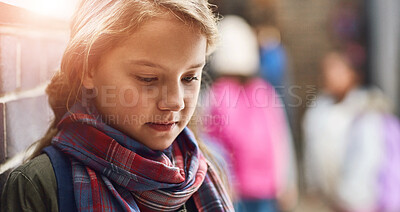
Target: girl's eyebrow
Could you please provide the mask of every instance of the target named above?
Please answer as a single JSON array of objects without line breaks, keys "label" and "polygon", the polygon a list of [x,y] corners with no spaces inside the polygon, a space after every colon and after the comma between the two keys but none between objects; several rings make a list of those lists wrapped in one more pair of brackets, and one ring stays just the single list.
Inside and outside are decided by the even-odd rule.
[{"label": "girl's eyebrow", "polygon": [[[167,68],[162,66],[162,65],[146,60],[131,60],[130,59],[129,64],[145,66],[150,67],[157,68],[161,69],[168,70]],[[201,62],[192,65],[187,69],[192,69],[201,68],[205,66],[205,61]]]},{"label": "girl's eyebrow", "polygon": [[205,66],[205,61],[198,63],[193,65],[189,67],[189,69],[193,69],[202,68]]},{"label": "girl's eyebrow", "polygon": [[136,65],[138,65],[152,67],[156,68],[165,69],[164,67],[156,63],[146,60],[131,60],[130,59],[129,64]]}]

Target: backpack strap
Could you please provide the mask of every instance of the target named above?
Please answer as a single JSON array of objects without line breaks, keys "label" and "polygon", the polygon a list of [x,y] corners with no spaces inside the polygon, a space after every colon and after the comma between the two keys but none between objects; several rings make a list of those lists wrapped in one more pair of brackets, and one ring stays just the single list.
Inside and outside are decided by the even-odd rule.
[{"label": "backpack strap", "polygon": [[74,195],[72,176],[72,172],[71,163],[68,157],[59,150],[54,147],[50,145],[42,150],[44,151],[49,157],[55,173],[57,183],[58,193],[58,204],[59,212],[70,212],[77,211]]}]

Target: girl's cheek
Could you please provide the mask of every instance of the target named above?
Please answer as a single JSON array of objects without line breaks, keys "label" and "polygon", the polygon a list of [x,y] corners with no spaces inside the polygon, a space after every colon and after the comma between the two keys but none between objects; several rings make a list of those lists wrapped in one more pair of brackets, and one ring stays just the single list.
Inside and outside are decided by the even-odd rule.
[{"label": "girl's cheek", "polygon": [[140,102],[140,96],[138,90],[134,88],[127,88],[123,89],[120,89],[119,99],[118,100],[121,106],[126,107],[133,107],[137,106]]}]

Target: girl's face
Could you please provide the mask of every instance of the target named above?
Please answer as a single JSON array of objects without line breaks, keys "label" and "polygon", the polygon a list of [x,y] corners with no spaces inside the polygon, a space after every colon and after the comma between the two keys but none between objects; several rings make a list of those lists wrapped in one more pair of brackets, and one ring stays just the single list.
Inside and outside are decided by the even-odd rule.
[{"label": "girl's face", "polygon": [[163,150],[170,146],[176,137],[188,123],[194,112],[198,98],[203,68],[205,64],[207,40],[204,35],[183,23],[173,15],[169,13],[161,17],[154,18],[146,22],[129,37],[126,41],[107,52],[102,58],[97,69],[85,76],[83,84],[85,88],[90,89],[94,88],[99,92],[95,98],[95,104],[105,122],[154,150]]}]

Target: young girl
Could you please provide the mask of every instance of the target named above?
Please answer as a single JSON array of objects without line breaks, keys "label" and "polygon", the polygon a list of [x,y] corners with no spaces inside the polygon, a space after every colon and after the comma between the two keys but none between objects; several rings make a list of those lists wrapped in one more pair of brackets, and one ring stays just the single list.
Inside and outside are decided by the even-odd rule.
[{"label": "young girl", "polygon": [[2,211],[211,211],[233,211],[231,202],[212,164],[207,160],[190,130],[186,127],[195,111],[200,88],[203,67],[207,56],[213,49],[217,35],[215,19],[206,0],[125,0],[121,1],[105,0],[82,0],[72,21],[71,38],[63,57],[60,71],[55,75],[47,89],[50,104],[55,114],[55,119],[44,138],[38,142],[36,151],[32,159],[12,172],[3,192],[1,205]]}]

